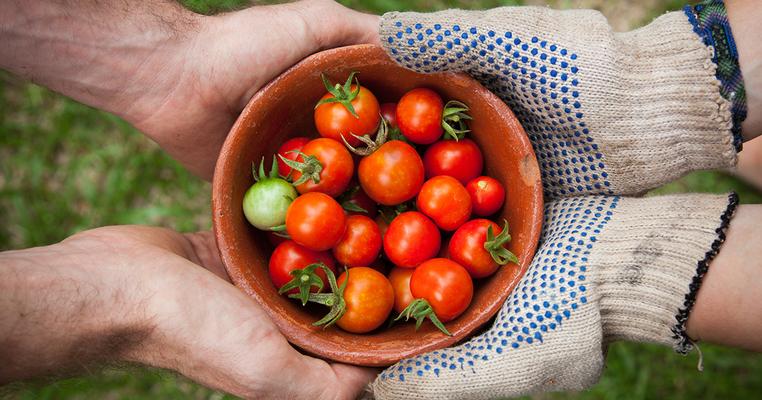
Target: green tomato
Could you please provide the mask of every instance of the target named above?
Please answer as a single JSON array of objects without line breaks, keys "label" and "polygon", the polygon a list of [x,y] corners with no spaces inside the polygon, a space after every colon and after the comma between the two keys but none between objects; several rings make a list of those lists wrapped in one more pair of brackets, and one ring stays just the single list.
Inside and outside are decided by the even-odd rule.
[{"label": "green tomato", "polygon": [[257,228],[261,230],[267,230],[285,224],[286,214],[288,208],[291,203],[297,196],[297,191],[290,182],[280,178],[266,178],[260,180],[249,188],[244,196],[243,203],[243,211],[248,221]]}]

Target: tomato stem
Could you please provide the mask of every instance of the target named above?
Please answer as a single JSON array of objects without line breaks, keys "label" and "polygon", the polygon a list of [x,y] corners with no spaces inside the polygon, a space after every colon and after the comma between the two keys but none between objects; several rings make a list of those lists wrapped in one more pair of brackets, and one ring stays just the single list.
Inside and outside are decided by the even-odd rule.
[{"label": "tomato stem", "polygon": [[514,254],[503,246],[511,240],[509,232],[509,226],[507,220],[504,219],[504,225],[502,231],[495,237],[491,224],[487,229],[487,236],[484,245],[484,249],[488,251],[495,262],[499,265],[505,265],[510,262],[517,263],[517,265],[519,261],[515,254]]},{"label": "tomato stem", "polygon": [[255,162],[252,162],[252,175],[255,181],[258,182],[263,179],[279,177],[278,167],[277,160],[274,156],[272,166],[269,175],[265,173],[264,166],[264,162],[265,158],[263,156],[257,169]]},{"label": "tomato stem", "polygon": [[351,134],[351,135],[366,145],[365,147],[355,147],[349,144],[342,134],[341,136],[344,143],[352,153],[362,156],[367,156],[373,153],[385,143],[386,143],[388,136],[388,129],[387,122],[381,117],[375,140],[371,139],[369,135],[357,136],[359,135]]},{"label": "tomato stem", "polygon": [[316,184],[320,182],[321,174],[323,169],[323,165],[318,158],[312,155],[307,155],[297,150],[293,150],[288,153],[296,153],[302,157],[302,161],[291,160],[279,154],[280,159],[293,170],[299,171],[302,175],[292,184],[295,186],[301,185],[311,179]]},{"label": "tomato stem", "polygon": [[[330,103],[341,103],[355,118],[359,119],[359,115],[355,111],[352,101],[357,97],[360,91],[360,87],[359,80],[353,77],[359,72],[353,71],[350,74],[344,85],[336,84],[332,84],[325,74],[321,73],[321,78],[326,89],[333,97],[322,99],[316,104],[315,108],[318,108],[320,105]],[[353,78],[354,78],[356,84],[355,91],[351,90]]]},{"label": "tomato stem", "polygon": [[443,323],[439,320],[429,302],[423,298],[419,298],[412,301],[393,321],[397,321],[404,317],[407,322],[412,316],[416,321],[415,329],[418,330],[426,318],[429,318],[434,325],[441,331],[448,336],[453,336],[446,328]]},{"label": "tomato stem", "polygon": [[323,289],[324,284],[321,278],[315,273],[315,269],[321,267],[322,263],[312,263],[301,269],[297,269],[290,272],[290,275],[294,277],[277,291],[280,295],[298,287],[299,293],[295,294],[301,302],[303,306],[306,305],[308,300],[313,286],[317,287],[318,292]]},{"label": "tomato stem", "polygon": [[[340,287],[338,285],[335,275],[324,263],[319,263],[318,267],[324,271],[327,277],[331,289],[331,293],[308,293],[307,301],[324,305],[331,308],[328,314],[321,319],[313,323],[314,326],[323,326],[324,329],[334,324],[343,316],[346,311],[346,303],[344,299],[344,293],[349,277],[349,271],[346,269],[346,278]],[[300,298],[298,294],[290,294],[289,298]]]},{"label": "tomato stem", "polygon": [[466,104],[456,100],[450,100],[445,105],[443,112],[441,125],[445,132],[445,138],[457,140],[464,138],[466,133],[470,132],[466,121],[473,118],[468,114],[469,108]]}]

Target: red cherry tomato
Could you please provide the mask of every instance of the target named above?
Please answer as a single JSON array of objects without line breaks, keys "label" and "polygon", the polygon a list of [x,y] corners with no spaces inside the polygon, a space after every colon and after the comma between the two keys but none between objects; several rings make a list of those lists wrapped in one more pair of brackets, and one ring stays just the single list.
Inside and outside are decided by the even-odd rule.
[{"label": "red cherry tomato", "polygon": [[364,267],[356,267],[342,273],[337,282],[339,288],[348,277],[347,285],[344,291],[344,299],[346,303],[346,313],[336,322],[338,326],[349,332],[356,333],[365,333],[376,329],[386,321],[394,303],[394,292],[391,284],[385,276],[372,268]]},{"label": "red cherry tomato", "polygon": [[[302,149],[302,153],[308,156],[314,156],[323,168],[319,174],[317,183],[311,178],[306,181],[296,186],[297,191],[302,194],[310,192],[322,192],[334,197],[338,196],[346,190],[353,175],[354,169],[354,162],[351,155],[344,145],[332,139],[323,138],[320,138],[309,141]],[[295,170],[292,173],[294,183],[302,177],[302,172]],[[296,161],[304,162],[304,157],[300,155]]]},{"label": "red cherry tomato", "polygon": [[[381,119],[379,104],[373,93],[361,85],[360,91],[351,103],[358,117],[353,116],[343,104],[337,102],[320,104],[315,110],[314,115],[315,124],[319,134],[323,137],[330,138],[342,143],[342,135],[352,147],[359,145],[360,141],[351,135],[361,136],[375,133]],[[320,100],[334,97],[331,93],[326,93]],[[352,85],[350,92],[356,90],[356,85]]]},{"label": "red cherry tomato", "polygon": [[358,176],[361,186],[371,199],[383,205],[396,205],[411,199],[418,193],[424,180],[424,173],[423,162],[414,148],[408,144],[398,140],[393,140],[384,144],[377,150],[361,160],[358,169]]},{"label": "red cherry tomato", "polygon": [[396,128],[397,126],[396,112],[397,104],[395,103],[384,103],[380,105],[380,110],[382,118],[387,122],[390,128]]},{"label": "red cherry tomato", "polygon": [[[325,251],[314,251],[306,248],[298,244],[292,240],[287,240],[276,247],[271,256],[269,263],[269,275],[275,287],[279,289],[293,278],[291,271],[303,268],[310,264],[321,262],[325,264],[329,269],[336,273],[335,261],[329,252]],[[324,283],[324,290],[329,287],[325,272],[318,267],[315,271]],[[285,293],[287,294],[298,293],[298,289],[294,288]],[[313,286],[310,291],[316,292],[318,288]]]},{"label": "red cherry tomato", "polygon": [[369,266],[377,260],[382,244],[381,232],[374,220],[362,215],[350,215],[346,221],[346,229],[343,236],[333,249],[333,255],[340,264],[348,267]]},{"label": "red cherry tomato", "polygon": [[441,236],[437,227],[430,219],[420,212],[411,211],[400,214],[390,223],[384,238],[384,253],[391,262],[400,267],[413,268],[426,260],[435,256],[439,250],[441,242]]},{"label": "red cherry tomato", "polygon": [[464,224],[453,234],[448,247],[448,254],[450,258],[465,268],[473,278],[482,278],[491,275],[497,270],[499,266],[493,259],[489,252],[485,249],[484,245],[487,238],[487,232],[490,225],[496,237],[502,230],[499,225],[491,221],[484,219],[474,219]]},{"label": "red cherry tomato", "polygon": [[[296,160],[298,156],[297,152],[302,150],[302,149],[311,139],[304,137],[294,137],[283,143],[278,149],[277,153],[278,155],[291,160]],[[286,178],[291,171],[291,167],[286,164],[280,157],[277,157],[278,168],[279,170],[279,175]]]},{"label": "red cherry tomato", "polygon": [[333,198],[323,193],[311,192],[297,197],[288,208],[286,215],[286,230],[290,237],[299,244],[313,250],[320,251],[329,249],[339,242],[346,228],[346,217],[343,209]]},{"label": "red cherry tomato", "polygon": [[446,231],[453,231],[468,220],[471,214],[471,199],[465,188],[455,178],[448,176],[437,176],[426,181],[422,187],[417,199],[417,208],[436,223],[438,227]]},{"label": "red cherry tomato", "polygon": [[443,140],[435,143],[426,150],[423,157],[426,175],[427,178],[440,175],[446,175],[451,176],[457,179],[464,185],[481,174],[483,167],[483,156],[479,148],[476,143],[469,139],[461,139],[457,141],[453,140]]},{"label": "red cherry tomato", "polygon": [[414,299],[414,298],[410,290],[410,279],[415,269],[407,268],[394,267],[389,274],[388,278],[394,290],[394,309],[397,313],[401,313]]},{"label": "red cherry tomato", "polygon": [[410,285],[411,292],[415,298],[423,298],[430,304],[436,315],[441,322],[451,321],[463,313],[471,302],[473,294],[473,282],[467,271],[457,263],[451,260],[443,258],[434,258],[423,263],[416,268],[411,276]]},{"label": "red cherry tomato", "polygon": [[465,186],[470,196],[472,204],[472,210],[475,215],[482,216],[488,216],[494,214],[501,208],[504,203],[505,197],[505,190],[502,184],[495,179],[487,176],[482,176],[472,180]]},{"label": "red cherry tomato", "polygon": [[425,88],[416,88],[404,94],[397,104],[396,115],[398,127],[404,136],[413,143],[422,144],[430,144],[440,139],[443,134],[443,129],[441,125],[444,108],[444,104],[442,99],[435,91]]}]

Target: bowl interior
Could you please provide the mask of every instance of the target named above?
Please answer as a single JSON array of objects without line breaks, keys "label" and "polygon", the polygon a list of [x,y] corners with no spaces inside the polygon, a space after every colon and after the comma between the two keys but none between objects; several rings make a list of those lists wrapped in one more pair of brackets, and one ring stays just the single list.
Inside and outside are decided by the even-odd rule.
[{"label": "bowl interior", "polygon": [[[225,143],[216,167],[213,188],[214,229],[222,259],[233,282],[262,305],[289,341],[307,352],[321,357],[352,364],[370,366],[386,366],[404,358],[454,344],[486,322],[497,312],[530,263],[538,242],[542,218],[542,192],[537,162],[528,139],[515,117],[503,102],[468,76],[453,73],[419,74],[398,66],[378,46],[362,45],[328,50],[307,58],[276,79],[255,95],[236,122]],[[391,328],[360,335],[346,332],[336,327],[324,329],[311,326],[319,315],[278,294],[267,273],[268,258],[273,248],[262,232],[250,226],[244,217],[241,206],[244,193],[252,185],[251,163],[265,157],[267,164],[283,140],[295,136],[317,136],[313,121],[313,106],[325,92],[320,76],[322,71],[334,82],[343,82],[351,71],[358,71],[361,84],[369,88],[382,103],[395,101],[412,88],[424,86],[436,90],[445,100],[456,99],[469,104],[473,118],[471,138],[480,146],[485,158],[485,174],[498,179],[507,188],[507,200],[500,217],[509,220],[512,239],[509,248],[521,261],[519,266],[511,265],[502,268],[493,276],[477,282],[473,302],[464,314],[446,325],[453,336],[447,337],[427,322],[417,333],[412,323],[398,323]]]}]

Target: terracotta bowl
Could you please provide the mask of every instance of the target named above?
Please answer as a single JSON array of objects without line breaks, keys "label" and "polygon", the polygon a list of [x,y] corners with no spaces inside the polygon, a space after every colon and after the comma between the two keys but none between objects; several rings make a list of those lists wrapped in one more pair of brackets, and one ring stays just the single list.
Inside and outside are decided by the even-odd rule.
[{"label": "terracotta bowl", "polygon": [[[213,185],[213,224],[218,246],[227,271],[235,285],[255,299],[264,309],[289,341],[306,352],[322,358],[363,366],[386,366],[404,358],[452,345],[467,337],[495,315],[528,267],[536,248],[541,228],[543,207],[539,169],[532,147],[515,116],[503,102],[473,79],[463,74],[445,73],[424,75],[402,68],[389,59],[380,47],[362,45],[327,50],[309,57],[287,71],[258,92],[246,106],[227,137],[216,166]],[[324,329],[310,325],[321,316],[278,294],[268,275],[268,259],[273,249],[263,233],[250,226],[242,213],[242,197],[252,183],[251,164],[265,156],[268,163],[280,144],[291,136],[316,136],[313,120],[313,107],[325,91],[319,75],[324,72],[334,81],[344,81],[351,71],[358,71],[361,84],[367,87],[383,102],[396,101],[406,91],[421,86],[432,88],[446,99],[456,99],[469,104],[473,118],[471,138],[477,142],[485,156],[485,173],[506,185],[508,196],[501,216],[509,221],[512,238],[510,249],[521,261],[520,265],[504,267],[491,277],[477,282],[473,302],[463,315],[446,325],[453,336],[445,336],[427,321],[417,333],[412,323],[402,323],[367,334],[352,334],[335,327]]]}]

